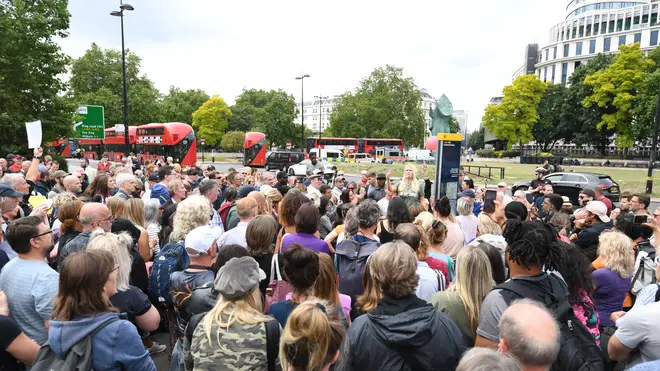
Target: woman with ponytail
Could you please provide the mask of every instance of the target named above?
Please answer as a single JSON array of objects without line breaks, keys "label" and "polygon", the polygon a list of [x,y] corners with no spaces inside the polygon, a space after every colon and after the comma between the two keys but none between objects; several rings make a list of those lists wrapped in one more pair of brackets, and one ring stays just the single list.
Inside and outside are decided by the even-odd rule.
[{"label": "woman with ponytail", "polygon": [[446,237],[442,245],[445,254],[454,259],[455,259],[459,251],[465,244],[465,236],[459,223],[454,216],[449,199],[445,196],[435,201],[434,210],[435,217],[439,219],[446,227]]},{"label": "woman with ponytail", "polygon": [[281,336],[280,343],[280,360],[283,370],[290,371],[327,371],[334,362],[338,359],[340,347],[345,337],[345,326],[335,305],[324,300],[310,300],[299,305],[291,314]]},{"label": "woman with ponytail", "polygon": [[[61,223],[60,228],[60,237],[58,241],[58,251],[63,251],[63,247],[71,240],[80,234],[83,230],[82,225],[79,219],[79,214],[81,209],[84,204],[81,200],[72,200],[65,203],[58,208],[58,219]],[[58,258],[58,264],[63,259],[60,255]]]},{"label": "woman with ponytail", "polygon": [[538,301],[542,303],[554,301],[567,301],[568,291],[567,286],[563,279],[556,275],[548,272],[555,271],[560,267],[566,257],[562,245],[558,243],[556,230],[551,224],[540,221],[527,221],[511,220],[505,226],[503,236],[507,243],[505,258],[509,266],[510,280],[498,286],[488,294],[484,300],[480,310],[480,319],[476,334],[475,347],[489,347],[497,350],[500,334],[498,326],[502,312],[515,300],[524,298]]}]

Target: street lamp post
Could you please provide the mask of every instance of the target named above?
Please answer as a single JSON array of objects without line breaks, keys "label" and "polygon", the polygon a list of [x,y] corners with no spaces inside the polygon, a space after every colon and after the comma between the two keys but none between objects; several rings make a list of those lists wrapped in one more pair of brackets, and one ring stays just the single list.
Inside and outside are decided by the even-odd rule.
[{"label": "street lamp post", "polygon": [[[319,96],[319,129],[318,138],[321,139],[322,133],[322,100],[324,99],[328,99],[328,97]],[[319,142],[319,149],[320,147],[320,140]]]},{"label": "street lamp post", "polygon": [[303,74],[303,75],[295,78],[296,80],[300,80],[301,82],[301,148],[304,154],[305,150],[305,140],[304,135],[305,131],[304,120],[305,115],[304,114],[304,79],[311,77],[307,74]]},{"label": "street lamp post", "polygon": [[651,195],[653,187],[653,169],[655,165],[657,158],[657,152],[658,138],[660,122],[660,90],[659,88],[658,98],[656,108],[654,123],[654,130],[652,139],[651,156],[649,163],[647,180],[646,187],[646,193]]},{"label": "street lamp post", "polygon": [[127,83],[126,70],[126,59],[124,35],[124,26],[123,21],[124,11],[133,11],[134,7],[129,4],[124,4],[120,2],[120,11],[112,11],[110,15],[120,17],[121,23],[121,31],[122,53],[122,67],[123,89],[123,119],[125,139],[125,148],[126,146],[125,155],[128,157],[130,150],[129,132],[128,109]]}]

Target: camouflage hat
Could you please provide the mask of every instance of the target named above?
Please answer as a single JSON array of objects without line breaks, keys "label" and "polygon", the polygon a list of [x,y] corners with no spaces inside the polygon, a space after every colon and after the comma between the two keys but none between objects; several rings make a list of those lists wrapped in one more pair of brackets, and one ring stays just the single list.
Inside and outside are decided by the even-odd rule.
[{"label": "camouflage hat", "polygon": [[264,271],[260,269],[258,263],[251,257],[245,256],[243,257],[230,259],[224,266],[220,268],[214,281],[214,289],[221,294],[224,298],[231,299],[238,299],[246,296],[259,286],[260,281],[266,279],[266,275]]}]

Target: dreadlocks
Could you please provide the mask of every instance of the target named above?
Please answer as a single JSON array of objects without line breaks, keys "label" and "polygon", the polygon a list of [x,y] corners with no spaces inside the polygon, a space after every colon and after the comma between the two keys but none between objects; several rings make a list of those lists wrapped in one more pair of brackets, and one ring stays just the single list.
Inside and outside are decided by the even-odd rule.
[{"label": "dreadlocks", "polygon": [[528,221],[510,220],[506,225],[503,235],[508,245],[509,253],[509,259],[515,261],[529,269],[529,265],[538,265],[548,270],[556,270],[564,257],[564,252],[557,240],[557,234],[553,225],[539,221]]}]

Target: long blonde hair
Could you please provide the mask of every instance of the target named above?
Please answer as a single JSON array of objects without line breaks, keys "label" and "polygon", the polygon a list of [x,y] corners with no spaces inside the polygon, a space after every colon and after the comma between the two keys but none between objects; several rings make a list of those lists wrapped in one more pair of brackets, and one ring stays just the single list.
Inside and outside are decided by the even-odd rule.
[{"label": "long blonde hair", "polygon": [[458,295],[462,300],[472,333],[475,334],[479,321],[481,304],[494,285],[492,277],[490,262],[487,255],[483,251],[472,246],[467,246],[459,251],[456,260],[456,274],[455,279],[447,291],[449,295],[452,294]]},{"label": "long blonde hair", "polygon": [[279,351],[280,361],[283,370],[294,369],[292,370],[320,371],[330,364],[339,350],[345,336],[346,331],[335,305],[323,300],[310,300],[302,303],[290,314],[287,323],[282,332]]},{"label": "long blonde hair", "polygon": [[379,289],[377,288],[375,280],[371,274],[371,270],[370,265],[371,259],[368,259],[363,272],[362,276],[362,280],[364,291],[363,295],[357,296],[356,301],[358,307],[362,312],[367,313],[375,309],[378,303],[383,296]]},{"label": "long blonde hair", "polygon": [[111,215],[117,218],[124,217],[125,213],[125,209],[126,209],[128,205],[127,201],[118,197],[111,197],[107,198],[106,205],[110,211]]},{"label": "long blonde hair", "polygon": [[129,252],[129,248],[133,247],[133,241],[131,236],[126,232],[116,234],[109,232],[105,232],[99,228],[94,231],[90,237],[87,250],[102,250],[110,252],[113,256],[117,269],[117,289],[120,291],[125,291],[129,289],[130,274],[133,260]]},{"label": "long blonde hair", "polygon": [[[215,307],[205,315],[203,321],[204,331],[209,342],[211,342],[212,328],[214,323],[221,329],[227,329],[235,323],[247,325],[255,325],[270,320],[275,320],[268,316],[265,316],[262,312],[262,306],[261,293],[258,285],[251,293],[237,300],[231,300],[224,298],[221,293]],[[216,333],[216,341],[220,344],[220,329]],[[227,320],[223,321],[223,315],[228,316]]]},{"label": "long blonde hair", "polygon": [[606,233],[602,233],[599,238],[598,254],[603,260],[605,267],[618,274],[623,278],[627,278],[632,276],[634,270],[635,258],[632,240],[624,234],[616,231]]},{"label": "long blonde hair", "polygon": [[416,176],[416,170],[415,166],[411,164],[407,164],[404,168],[404,173],[401,182],[399,183],[398,190],[399,196],[404,190],[404,184],[408,184],[406,179],[405,176],[405,170],[410,169],[412,170],[413,177],[409,184],[411,184],[412,190],[416,193],[418,192],[420,187],[420,183]]},{"label": "long blonde hair", "polygon": [[126,207],[124,211],[125,217],[136,225],[145,228],[145,214],[144,210],[145,208],[144,203],[141,199],[137,198],[132,198],[126,201]]}]

